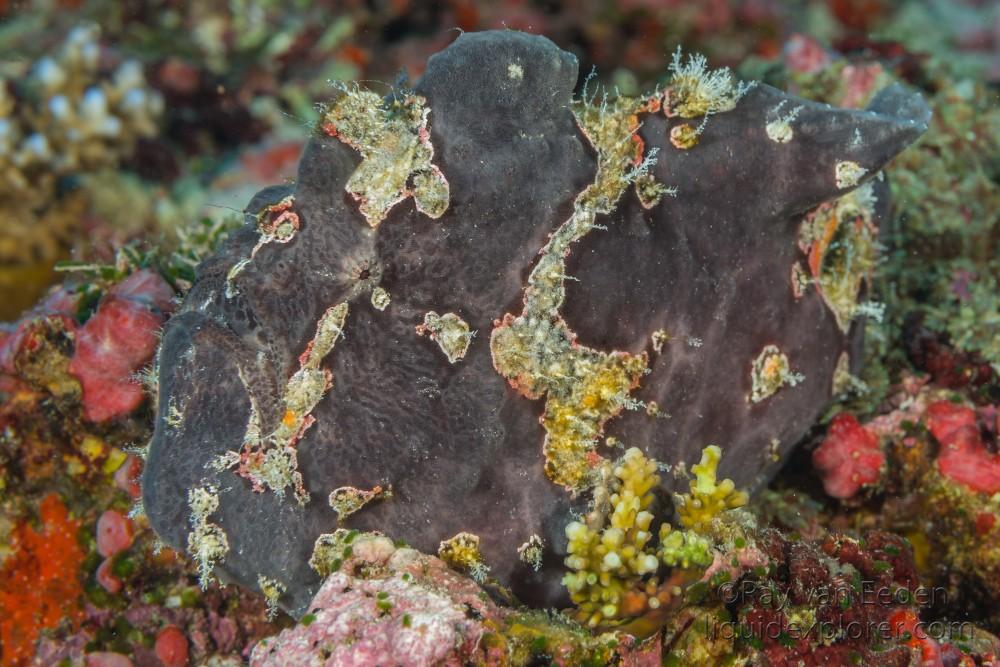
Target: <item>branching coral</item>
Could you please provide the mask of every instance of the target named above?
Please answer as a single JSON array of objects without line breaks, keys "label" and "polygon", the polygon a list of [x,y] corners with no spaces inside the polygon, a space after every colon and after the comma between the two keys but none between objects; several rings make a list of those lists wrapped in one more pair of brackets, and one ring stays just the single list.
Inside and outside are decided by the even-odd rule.
[{"label": "branching coral", "polygon": [[[579,609],[579,619],[591,626],[610,623],[657,608],[670,599],[669,591],[659,590],[655,575],[661,564],[683,568],[706,567],[713,563],[716,545],[726,549],[724,531],[714,530],[713,521],[728,510],[745,505],[746,493],[736,491],[731,480],[717,481],[715,472],[722,451],[713,445],[705,449],[701,463],[692,467],[696,477],[690,484],[690,492],[676,499],[681,522],[687,530],[676,531],[665,521],[659,528],[659,547],[651,543],[652,533],[654,491],[660,482],[656,462],[647,458],[638,448],[630,448],[612,469],[605,474],[606,486],[597,488],[594,511],[584,521],[574,521],[567,525],[568,553],[565,563],[570,570],[562,579]],[[634,604],[637,597],[642,604]]]},{"label": "branching coral", "polygon": [[626,593],[637,585],[641,577],[655,572],[659,565],[655,555],[647,546],[651,537],[650,527],[654,517],[649,509],[654,499],[653,488],[660,483],[656,463],[646,458],[638,448],[630,448],[615,468],[609,491],[611,514],[599,525],[591,526],[579,521],[571,522],[565,529],[569,541],[566,562],[571,571],[562,580],[589,625],[597,625],[604,619],[614,619],[619,616],[621,604]]},{"label": "branching coral", "polygon": [[124,62],[112,73],[102,71],[97,27],[81,27],[72,31],[56,54],[39,59],[18,81],[0,78],[0,209],[6,222],[0,235],[0,263],[6,268],[0,274],[0,285],[31,284],[24,272],[36,265],[48,265],[59,256],[85,205],[87,196],[84,190],[64,192],[59,186],[64,178],[116,166],[123,157],[130,155],[138,138],[152,135],[156,130],[156,119],[162,108],[162,98],[147,86],[140,64],[133,61]]},{"label": "branching coral", "polygon": [[736,490],[732,480],[726,479],[719,481],[717,477],[717,468],[723,451],[717,446],[713,445],[703,449],[701,461],[690,468],[696,477],[691,481],[688,493],[675,496],[676,509],[681,523],[684,527],[699,532],[705,531],[712,520],[726,510],[741,507],[747,503],[749,497],[745,492]]}]

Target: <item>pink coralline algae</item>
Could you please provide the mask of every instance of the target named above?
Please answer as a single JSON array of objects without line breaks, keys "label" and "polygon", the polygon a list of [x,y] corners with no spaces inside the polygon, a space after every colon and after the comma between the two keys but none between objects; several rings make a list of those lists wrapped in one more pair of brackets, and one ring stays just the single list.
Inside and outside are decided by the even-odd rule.
[{"label": "pink coralline algae", "polygon": [[[475,583],[451,570],[442,561],[409,548],[395,549],[387,537],[360,538],[353,546],[353,556],[327,578],[298,626],[257,645],[251,659],[251,667],[334,665],[341,667],[359,667],[371,665],[393,665],[399,667],[415,667],[427,665],[460,665],[483,662],[486,657],[480,650],[480,642],[486,632],[485,620],[499,618],[499,611]],[[377,576],[364,576],[377,571]]]},{"label": "pink coralline algae", "polygon": [[992,494],[1000,491],[1000,455],[989,452],[986,448],[977,422],[976,413],[972,408],[945,401],[938,401],[927,407],[926,425],[940,445],[937,463],[941,474],[978,492]]},{"label": "pink coralline algae", "polygon": [[861,425],[853,415],[841,413],[832,420],[826,437],[823,442],[813,453],[813,464],[822,476],[825,491],[830,496],[842,499],[850,498],[859,492],[862,487],[876,484],[879,480],[885,461],[885,455],[880,448],[877,436],[869,429]]},{"label": "pink coralline algae", "polygon": [[155,273],[141,269],[110,290],[102,300],[96,313],[77,331],[75,353],[68,369],[82,384],[84,413],[89,422],[102,422],[127,414],[139,406],[143,398],[143,389],[133,378],[134,373],[150,361],[158,343],[158,331],[172,307],[173,292],[167,283]]}]

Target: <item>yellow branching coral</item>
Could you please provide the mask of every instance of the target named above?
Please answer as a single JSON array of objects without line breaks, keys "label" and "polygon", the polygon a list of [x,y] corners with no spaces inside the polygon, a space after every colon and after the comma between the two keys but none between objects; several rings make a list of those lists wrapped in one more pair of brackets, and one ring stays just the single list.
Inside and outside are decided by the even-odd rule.
[{"label": "yellow branching coral", "polygon": [[705,449],[700,463],[691,468],[696,477],[691,481],[689,493],[675,498],[684,530],[676,530],[667,522],[660,524],[658,545],[651,538],[653,492],[660,482],[657,463],[649,459],[637,448],[630,448],[613,468],[608,463],[601,467],[602,480],[594,490],[594,508],[583,521],[573,521],[565,528],[568,541],[566,565],[570,570],[562,579],[579,608],[578,619],[590,626],[623,624],[636,617],[658,611],[673,598],[672,586],[656,577],[660,564],[685,570],[710,567],[718,553],[731,551],[744,534],[737,513],[727,514],[725,520],[717,522],[724,512],[745,505],[747,494],[736,491],[731,480],[718,481],[715,473],[722,451],[712,446]]},{"label": "yellow branching coral", "polygon": [[749,496],[744,492],[735,490],[735,483],[731,479],[717,480],[717,467],[721,457],[721,449],[715,445],[704,448],[700,462],[691,467],[696,479],[691,480],[689,493],[675,495],[676,508],[682,526],[700,533],[706,532],[710,523],[724,511],[746,505]]},{"label": "yellow branching coral", "polygon": [[[630,448],[613,470],[613,477],[609,482],[609,499],[611,512],[602,526],[588,525],[578,521],[571,522],[566,528],[569,555],[564,562],[572,571],[564,576],[563,582],[569,590],[573,601],[580,607],[581,616],[592,627],[607,619],[618,619],[626,595],[638,585],[641,578],[656,571],[659,563],[654,551],[648,545],[651,537],[650,525],[654,517],[648,510],[654,499],[653,489],[660,482],[655,461],[646,458],[638,448]],[[595,523],[601,519],[598,512],[589,518]]]}]

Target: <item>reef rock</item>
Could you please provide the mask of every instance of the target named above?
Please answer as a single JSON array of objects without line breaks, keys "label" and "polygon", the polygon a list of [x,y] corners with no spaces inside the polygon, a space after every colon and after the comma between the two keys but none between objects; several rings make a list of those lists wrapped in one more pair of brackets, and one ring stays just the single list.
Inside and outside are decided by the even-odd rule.
[{"label": "reef rock", "polygon": [[246,225],[199,268],[197,281],[162,336],[158,419],[143,478],[144,504],[153,526],[168,543],[188,549],[204,569],[260,590],[299,616],[323,580],[309,565],[317,538],[340,527],[382,532],[429,553],[438,550],[480,578],[493,576],[529,604],[559,604],[566,600],[561,578],[570,513],[585,508],[595,469],[623,443],[667,464],[694,463],[708,443],[726,448],[721,474],[748,488],[765,480],[848,376],[862,341],[858,302],[872,257],[878,213],[886,207],[879,169],[923,132],[930,114],[921,99],[896,86],[881,92],[866,111],[836,109],[792,97],[765,85],[737,85],[727,71],[707,71],[703,59],[676,57],[668,87],[637,100],[606,98],[585,84],[582,99],[573,99],[579,73],[575,58],[541,37],[506,31],[463,35],[430,62],[413,90],[395,90],[387,99],[351,86],[331,103],[302,157],[296,184],[264,190],[248,205]]}]

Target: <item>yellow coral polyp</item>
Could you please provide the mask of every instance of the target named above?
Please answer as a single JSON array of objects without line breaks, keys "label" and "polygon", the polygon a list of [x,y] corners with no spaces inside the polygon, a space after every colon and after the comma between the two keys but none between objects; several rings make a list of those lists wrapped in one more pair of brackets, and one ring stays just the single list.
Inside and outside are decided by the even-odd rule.
[{"label": "yellow coral polyp", "polygon": [[746,505],[749,496],[744,492],[735,490],[735,483],[731,479],[717,480],[717,469],[721,456],[721,449],[715,445],[704,448],[700,462],[691,467],[696,479],[691,480],[689,493],[675,496],[676,508],[681,525],[697,532],[704,532],[712,521],[724,511]]},{"label": "yellow coral polyp", "polygon": [[653,514],[649,511],[659,482],[658,465],[636,448],[629,449],[613,468],[607,462],[599,469],[601,482],[595,489],[594,509],[584,520],[571,522],[565,530],[568,543],[565,564],[570,570],[562,579],[578,609],[578,620],[591,626],[619,624],[658,608],[670,597],[664,594],[656,574],[661,564],[684,569],[707,567],[714,561],[720,542],[728,542],[726,521],[714,522],[725,512],[746,504],[747,494],[735,490],[732,480],[717,481],[717,468],[722,452],[717,446],[704,449],[701,462],[693,466],[689,493],[675,498],[683,530],[675,530],[667,521],[660,524],[657,545],[652,541]]}]

